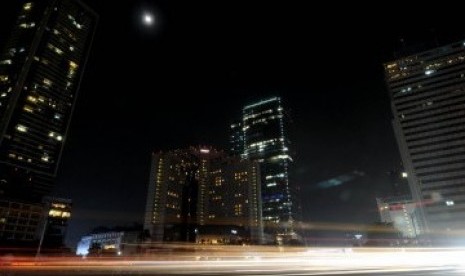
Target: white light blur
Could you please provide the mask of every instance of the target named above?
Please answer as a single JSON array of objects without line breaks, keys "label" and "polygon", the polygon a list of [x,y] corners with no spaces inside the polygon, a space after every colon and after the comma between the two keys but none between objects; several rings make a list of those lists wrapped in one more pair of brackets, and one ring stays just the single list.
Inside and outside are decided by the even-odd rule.
[{"label": "white light blur", "polygon": [[434,73],[436,71],[432,70],[426,70],[425,73],[425,75],[430,75]]},{"label": "white light blur", "polygon": [[143,19],[143,23],[148,26],[149,26],[153,25],[155,20],[154,21],[154,16],[152,14],[148,13],[144,13],[142,19]]}]

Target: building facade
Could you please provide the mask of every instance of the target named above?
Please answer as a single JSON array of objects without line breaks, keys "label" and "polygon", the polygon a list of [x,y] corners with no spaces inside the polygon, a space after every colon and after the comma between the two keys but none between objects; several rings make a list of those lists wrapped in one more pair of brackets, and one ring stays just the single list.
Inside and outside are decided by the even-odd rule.
[{"label": "building facade", "polygon": [[230,125],[230,153],[233,155],[237,156],[241,156],[244,152],[244,135],[242,127],[242,121],[237,121],[239,122],[235,122]]},{"label": "building facade", "polygon": [[43,204],[45,212],[43,217],[42,222],[37,235],[42,244],[40,245],[45,248],[59,248],[64,246],[64,242],[66,235],[69,221],[71,217],[72,212],[72,200],[68,199],[52,197],[45,197],[43,200]]},{"label": "building facade", "polygon": [[140,242],[140,232],[136,231],[107,231],[109,232],[94,233],[80,238],[82,239],[78,242],[76,250],[76,255],[85,256],[126,256],[139,253],[140,249],[138,246]]},{"label": "building facade", "polygon": [[18,17],[0,59],[0,197],[17,199],[40,203],[43,196],[49,195],[53,187],[63,147],[67,134],[81,80],[97,22],[98,16],[79,0],[48,0],[32,1],[18,1],[21,5]]},{"label": "building facade", "polygon": [[293,225],[295,217],[295,212],[293,204],[293,197],[296,197],[295,192],[289,183],[289,166],[292,161],[289,150],[289,141],[286,135],[286,122],[283,108],[280,97],[273,97],[248,105],[243,108],[242,121],[243,141],[243,152],[242,157],[246,159],[255,161],[260,164],[261,178],[262,210],[262,216],[263,222],[266,232],[271,233],[288,234],[293,233]]},{"label": "building facade", "polygon": [[403,238],[410,239],[414,239],[422,234],[422,230],[420,226],[420,221],[418,215],[418,211],[417,204],[408,196],[396,196],[398,197],[380,198],[376,198],[381,221],[382,223],[391,224],[400,232]]},{"label": "building facade", "polygon": [[231,159],[223,152],[204,147],[197,148],[193,147],[188,149],[160,152],[152,155],[152,161],[147,200],[144,228],[149,230],[153,241],[185,241],[196,242],[200,227],[207,225],[234,225],[243,226],[250,231],[250,238],[256,240],[261,238],[261,218],[259,194],[260,193],[258,168],[251,163],[240,159]]},{"label": "building facade", "polygon": [[249,239],[255,243],[262,243],[263,239],[262,210],[261,197],[260,168],[258,163],[252,161],[244,160],[239,157],[225,157],[214,160],[211,165],[210,176],[208,191],[208,205],[207,210],[208,216],[207,225],[233,225],[245,228],[249,235]]},{"label": "building facade", "polygon": [[420,207],[421,227],[428,231],[431,235],[453,234],[464,229],[465,225],[465,70],[465,43],[462,41],[405,57],[384,64],[386,82],[391,100],[393,116],[393,125],[414,202]]},{"label": "building facade", "polygon": [[37,241],[39,236],[39,229],[44,216],[44,207],[40,204],[34,204],[21,202],[17,202],[9,200],[0,200],[0,244],[4,244],[13,240],[17,241],[30,242]]},{"label": "building facade", "polygon": [[[72,203],[70,199],[57,198],[53,197],[45,197],[42,203],[27,203],[20,201],[17,202],[9,200],[0,200],[0,244],[7,245],[25,246],[29,250],[37,250],[39,246],[45,253],[50,249],[55,249],[63,248],[68,224],[71,214]],[[15,248],[11,248],[10,252],[15,252]]]}]

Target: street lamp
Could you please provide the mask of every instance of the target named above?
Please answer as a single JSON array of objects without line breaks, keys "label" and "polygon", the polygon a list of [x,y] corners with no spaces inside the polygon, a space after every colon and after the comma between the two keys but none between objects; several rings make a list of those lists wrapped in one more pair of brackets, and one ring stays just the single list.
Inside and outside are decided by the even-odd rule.
[{"label": "street lamp", "polygon": [[46,202],[45,204],[44,213],[44,221],[43,225],[39,242],[36,254],[36,258],[40,256],[41,250],[41,249],[45,235],[48,223],[49,214],[50,206],[50,202]]}]

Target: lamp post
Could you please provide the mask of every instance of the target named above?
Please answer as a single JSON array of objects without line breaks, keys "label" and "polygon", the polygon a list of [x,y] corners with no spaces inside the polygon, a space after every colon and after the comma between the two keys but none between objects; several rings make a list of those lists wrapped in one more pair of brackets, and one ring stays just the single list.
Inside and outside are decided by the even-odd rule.
[{"label": "lamp post", "polygon": [[42,246],[46,231],[48,223],[48,219],[50,207],[49,202],[47,202],[45,203],[44,214],[44,221],[43,226],[41,230],[41,233],[39,243],[37,248],[36,257],[37,259],[40,255]]}]

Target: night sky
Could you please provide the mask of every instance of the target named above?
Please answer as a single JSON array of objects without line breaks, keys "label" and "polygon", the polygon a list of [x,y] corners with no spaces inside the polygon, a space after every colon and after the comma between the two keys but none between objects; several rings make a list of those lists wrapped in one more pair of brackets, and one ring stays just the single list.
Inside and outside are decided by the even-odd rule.
[{"label": "night sky", "polygon": [[[285,1],[274,4],[264,1],[141,1],[133,0],[101,1],[87,1],[100,15],[100,23],[81,89],[59,172],[56,195],[73,199],[74,205],[68,240],[74,242],[93,227],[100,225],[123,225],[142,221],[149,174],[150,154],[153,150],[181,148],[191,145],[210,145],[227,149],[229,123],[239,116],[243,105],[262,97],[281,95],[293,121],[289,131],[295,156],[293,180],[302,186],[303,216],[307,222],[372,223],[378,219],[375,197],[390,195],[392,191],[386,172],[399,168],[400,160],[391,125],[389,101],[382,74],[382,63],[392,60],[396,52],[425,44],[445,43],[465,38],[461,8],[454,7],[407,8],[380,2],[372,6],[343,6],[332,3],[317,5]],[[11,10],[15,1],[0,1],[0,42],[2,46],[13,18]],[[355,170],[362,171],[366,174],[335,188],[316,189],[317,183]],[[154,11],[156,24],[151,29],[140,24],[143,11]]]}]

